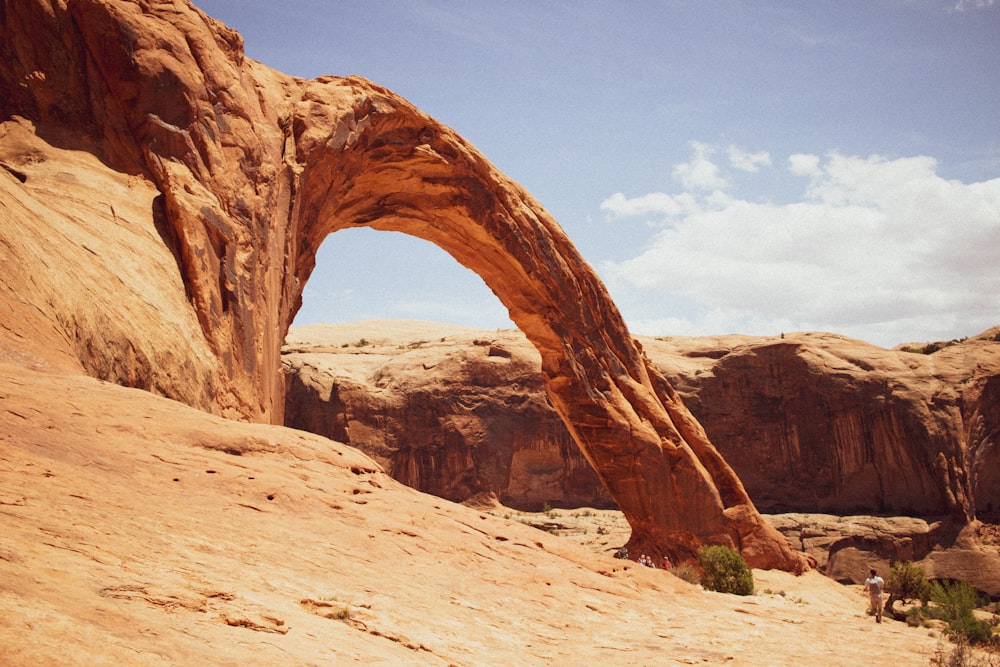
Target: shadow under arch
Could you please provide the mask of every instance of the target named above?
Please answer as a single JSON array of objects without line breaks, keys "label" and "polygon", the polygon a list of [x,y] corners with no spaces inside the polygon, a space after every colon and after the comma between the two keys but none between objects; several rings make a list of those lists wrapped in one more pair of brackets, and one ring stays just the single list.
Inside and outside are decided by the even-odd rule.
[{"label": "shadow under arch", "polygon": [[[483,279],[541,355],[545,389],[573,437],[633,527],[630,552],[668,555],[677,562],[691,557],[701,543],[723,543],[740,550],[751,566],[802,571],[805,560],[756,511],[744,488],[664,377],[652,366],[630,333],[602,283],[547,211],[520,186],[502,174],[465,140],[390,92],[363,79],[330,77],[307,82],[293,121],[297,178],[291,218],[298,243],[295,274],[301,286],[313,271],[317,249],[328,235],[353,226],[401,232],[432,242]],[[316,100],[349,100],[350,106],[317,105]]]}]

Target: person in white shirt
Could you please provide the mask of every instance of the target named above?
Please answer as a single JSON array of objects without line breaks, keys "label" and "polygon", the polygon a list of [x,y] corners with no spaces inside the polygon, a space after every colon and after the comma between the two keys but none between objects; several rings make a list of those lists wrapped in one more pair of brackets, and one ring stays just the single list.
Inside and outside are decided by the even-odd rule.
[{"label": "person in white shirt", "polygon": [[865,580],[865,589],[868,593],[870,601],[871,610],[876,619],[876,623],[881,623],[883,607],[883,598],[884,580],[877,574],[875,568],[870,568],[870,577]]}]

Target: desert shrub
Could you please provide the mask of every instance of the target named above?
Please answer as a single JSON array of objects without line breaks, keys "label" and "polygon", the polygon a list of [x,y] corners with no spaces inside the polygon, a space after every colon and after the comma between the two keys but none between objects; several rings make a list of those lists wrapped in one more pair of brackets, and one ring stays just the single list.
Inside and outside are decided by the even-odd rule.
[{"label": "desert shrub", "polygon": [[919,607],[914,607],[907,611],[905,618],[906,624],[911,627],[920,627],[924,621],[924,610]]},{"label": "desert shrub", "polygon": [[[925,607],[928,601],[930,587],[925,575],[923,569],[908,561],[898,561],[892,565],[886,582],[886,586],[890,594],[886,607],[886,612],[898,620],[902,617],[894,611],[894,606],[897,601],[905,603],[918,599]],[[906,615],[906,622],[913,626],[919,625],[924,610],[915,608],[908,611]]]},{"label": "desert shrub", "polygon": [[701,583],[702,573],[698,565],[691,561],[685,561],[669,569],[670,573],[688,583],[697,585]]},{"label": "desert shrub", "polygon": [[919,567],[908,561],[898,561],[891,566],[886,586],[891,593],[891,597],[905,603],[912,600],[919,600],[923,603],[927,602],[930,590],[929,583],[922,568]]},{"label": "desert shrub", "polygon": [[930,584],[930,599],[938,606],[933,615],[937,618],[948,621],[972,614],[973,610],[978,606],[979,596],[975,588],[966,582],[958,581],[936,580]]},{"label": "desert shrub", "polygon": [[697,553],[699,564],[704,573],[700,584],[706,589],[719,592],[741,595],[751,595],[754,591],[754,583],[752,573],[741,555],[731,548],[721,545],[701,546]]},{"label": "desert shrub", "polygon": [[976,618],[973,612],[980,603],[980,595],[971,584],[963,581],[935,581],[930,586],[930,599],[937,605],[930,614],[948,623],[947,633],[952,637],[965,640],[973,644],[995,644],[992,625],[984,620]]},{"label": "desert shrub", "polygon": [[981,653],[977,654],[966,640],[960,638],[950,645],[939,644],[930,662],[931,667],[1000,667],[1000,654],[994,653]]}]

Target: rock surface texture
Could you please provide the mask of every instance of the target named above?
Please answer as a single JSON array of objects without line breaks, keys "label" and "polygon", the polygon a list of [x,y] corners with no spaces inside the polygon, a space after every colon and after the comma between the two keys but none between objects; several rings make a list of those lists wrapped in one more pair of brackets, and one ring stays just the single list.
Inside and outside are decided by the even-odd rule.
[{"label": "rock surface texture", "polygon": [[406,666],[694,664],[747,666],[865,664],[876,644],[900,666],[926,666],[942,640],[925,630],[890,621],[877,626],[867,615],[859,586],[842,586],[813,570],[797,577],[779,570],[754,570],[758,595],[739,597],[704,591],[660,570],[652,570],[531,527],[403,487],[355,449],[300,430],[221,419],[179,403],[77,374],[37,370],[0,361],[0,663],[5,667],[267,665],[402,665]]},{"label": "rock surface texture", "polygon": [[547,506],[608,508],[614,506],[609,493],[574,443],[562,420],[546,399],[538,353],[518,330],[490,331],[415,321],[370,321],[339,325],[319,324],[291,329],[282,355],[287,376],[286,424],[356,446],[379,462],[396,479],[415,488],[459,503],[479,495],[495,495],[504,506],[527,511],[540,511]]},{"label": "rock surface texture", "polygon": [[[102,379],[158,392],[225,416],[280,423],[284,404],[279,351],[324,237],[352,225],[403,232],[433,242],[483,278],[539,353],[547,397],[633,527],[632,547],[681,559],[705,542],[734,545],[752,565],[801,571],[807,564],[758,514],[743,486],[666,380],[634,343],[603,286],[547,212],[461,138],[394,94],[360,78],[294,79],[244,57],[240,36],[181,0],[27,0],[4,4],[0,19],[0,159],[4,164],[0,248],[4,271],[5,348],[28,359],[38,351]],[[100,175],[85,175],[79,191],[61,159],[91,161]],[[126,193],[127,207],[102,184]]]},{"label": "rock surface texture", "polygon": [[961,526],[979,515],[993,521],[1000,506],[1000,326],[963,341],[918,347],[932,353],[915,352],[913,346],[887,350],[833,334],[809,333],[770,338],[728,337],[645,341],[647,353],[675,385],[720,451],[736,470],[759,507],[769,512],[800,511],[846,514],[867,513],[948,517]]}]

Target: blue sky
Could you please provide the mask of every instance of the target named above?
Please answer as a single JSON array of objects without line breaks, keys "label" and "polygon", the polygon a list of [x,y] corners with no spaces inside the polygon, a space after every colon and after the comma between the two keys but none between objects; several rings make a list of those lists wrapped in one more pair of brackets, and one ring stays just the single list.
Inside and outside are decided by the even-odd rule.
[{"label": "blue sky", "polygon": [[[296,77],[360,74],[396,92],[468,139],[503,171],[523,185],[550,211],[604,281],[634,334],[651,335],[775,334],[801,330],[833,331],[887,347],[903,342],[960,338],[1000,324],[1000,4],[993,0],[925,0],[573,2],[547,1],[476,2],[353,0],[206,0],[195,4],[243,34],[248,56]],[[433,320],[489,328],[512,328],[504,308],[479,278],[428,242],[393,233],[346,229],[326,239],[295,324],[395,317]]]}]

